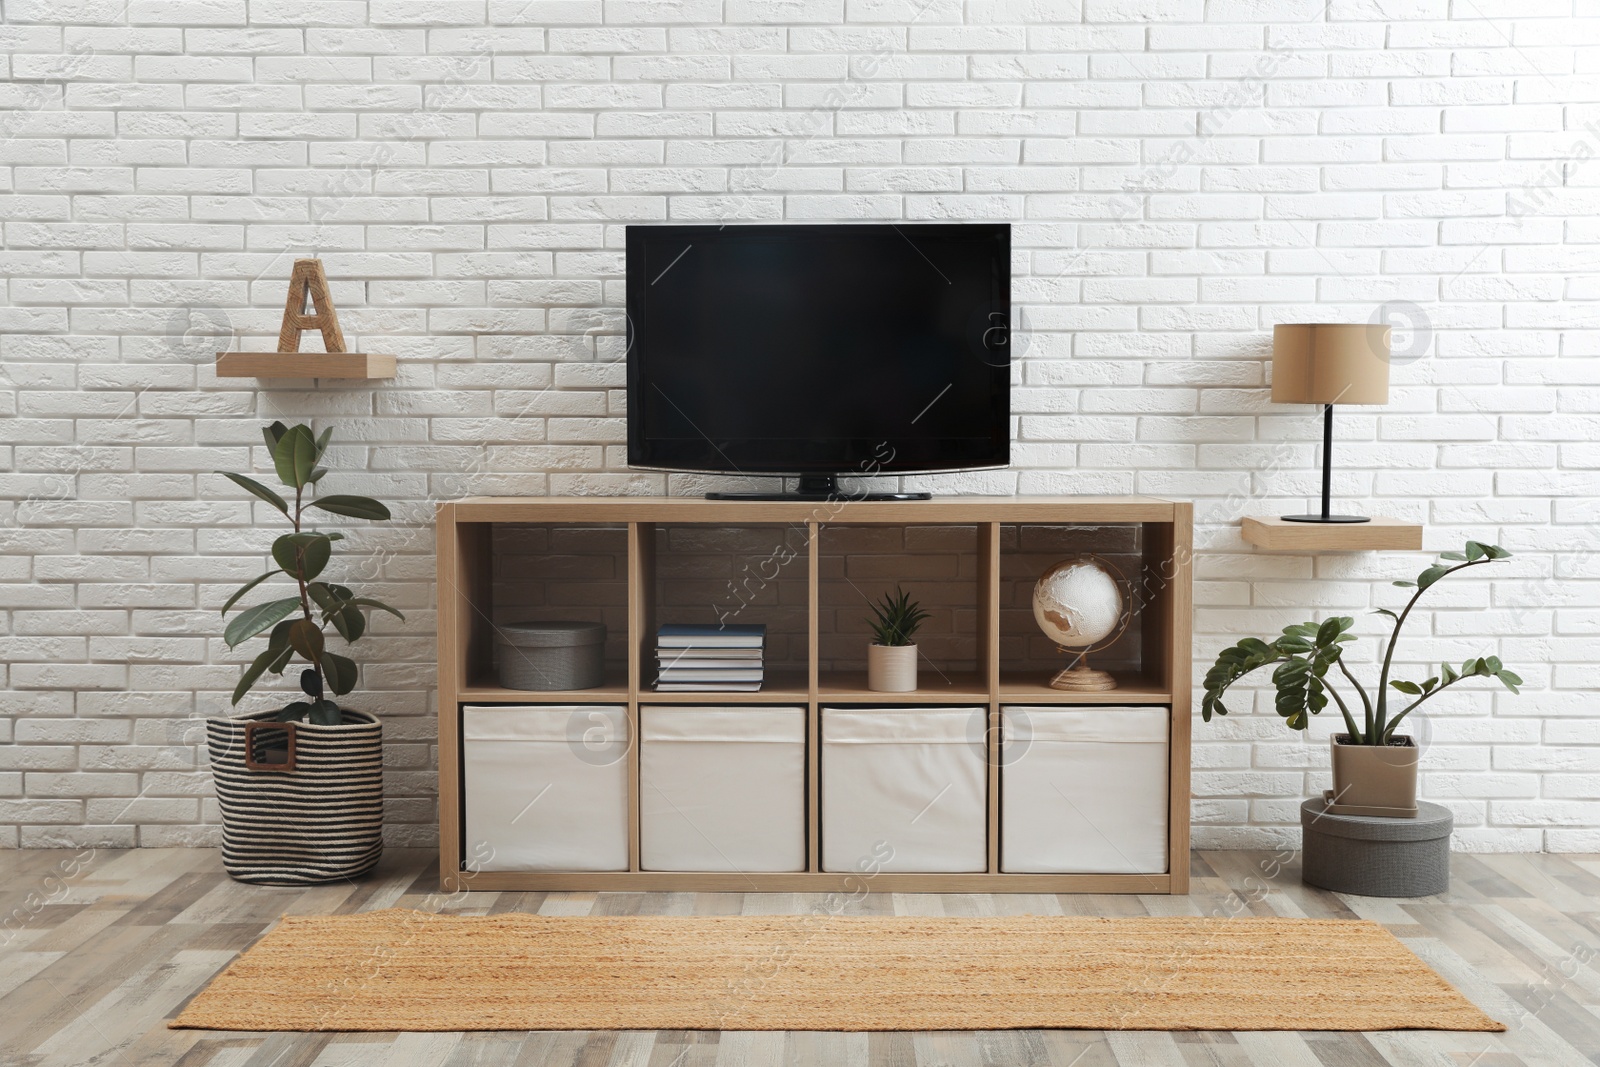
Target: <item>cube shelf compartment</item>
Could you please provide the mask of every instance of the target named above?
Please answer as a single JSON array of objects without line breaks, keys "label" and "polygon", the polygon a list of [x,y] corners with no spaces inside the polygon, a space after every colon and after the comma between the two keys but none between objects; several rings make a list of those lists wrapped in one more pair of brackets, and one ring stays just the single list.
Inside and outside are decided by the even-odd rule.
[{"label": "cube shelf compartment", "polygon": [[[821,708],[980,708],[990,727],[976,742],[985,752],[985,862],[980,872],[944,873],[885,870],[867,881],[873,889],[901,892],[1187,892],[1188,850],[1192,505],[1145,497],[947,497],[924,501],[757,502],[621,497],[613,498],[471,498],[438,506],[440,877],[445,889],[636,891],[847,891],[863,877],[823,869]],[[1001,855],[1001,709],[1005,705],[1163,708],[1170,720],[1166,873],[1004,873]],[[799,706],[806,715],[806,866],[795,872],[651,871],[641,863],[639,748],[642,706]],[[476,870],[464,852],[462,734],[463,706],[620,705],[627,715],[628,864],[626,871]],[[1029,606],[1032,584],[1046,565],[1088,551],[1111,560],[1136,587],[1134,620],[1126,636],[1091,662],[1116,674],[1120,687],[1102,694],[1049,689],[1050,674],[1069,663],[1034,627]],[[499,687],[493,669],[493,625],[523,619],[592,619],[608,624],[607,681],[597,689],[531,693]],[[655,693],[655,629],[659,623],[721,620],[768,625],[767,678],[759,693]],[[923,651],[918,691],[876,694],[865,688],[866,605],[899,583],[934,613],[917,640]]]}]

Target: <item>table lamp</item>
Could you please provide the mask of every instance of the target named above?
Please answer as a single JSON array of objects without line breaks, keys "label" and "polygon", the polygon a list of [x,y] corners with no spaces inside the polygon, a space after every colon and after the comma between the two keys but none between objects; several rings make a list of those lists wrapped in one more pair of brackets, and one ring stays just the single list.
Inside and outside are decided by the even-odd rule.
[{"label": "table lamp", "polygon": [[1320,514],[1283,515],[1285,521],[1316,523],[1362,523],[1370,521],[1366,516],[1330,514],[1333,426],[1334,404],[1385,404],[1388,400],[1390,327],[1365,324],[1287,324],[1274,327],[1272,402],[1322,404],[1324,409],[1322,497]]}]

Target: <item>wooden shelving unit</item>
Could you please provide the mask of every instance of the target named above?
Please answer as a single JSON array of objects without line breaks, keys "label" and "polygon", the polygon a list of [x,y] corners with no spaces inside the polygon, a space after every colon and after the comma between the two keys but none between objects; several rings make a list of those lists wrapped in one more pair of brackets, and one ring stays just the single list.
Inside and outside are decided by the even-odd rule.
[{"label": "wooden shelving unit", "polygon": [[1274,517],[1244,517],[1241,524],[1243,539],[1261,549],[1280,551],[1340,551],[1419,550],[1422,546],[1422,526],[1391,518],[1373,517],[1367,523],[1329,524],[1296,522]]},{"label": "wooden shelving unit", "polygon": [[[437,514],[440,841],[441,883],[446,890],[586,891],[849,891],[861,876],[821,871],[819,861],[819,707],[842,705],[957,705],[987,708],[989,720],[988,871],[969,874],[880,873],[870,880],[872,889],[903,892],[1188,892],[1190,738],[1192,505],[1145,497],[950,497],[910,502],[755,502],[620,497],[614,498],[472,498],[440,505]],[[461,802],[461,707],[492,704],[612,704],[625,706],[635,739],[642,704],[802,705],[808,710],[808,871],[790,873],[666,873],[639,869],[637,745],[630,753],[630,870],[611,872],[463,870],[463,816]],[[1161,874],[1004,874],[999,868],[999,709],[1007,705],[1161,705],[1170,708],[1168,872]],[[864,670],[825,670],[819,651],[819,548],[828,527],[842,526],[957,527],[973,530],[974,558],[961,568],[975,587],[977,670],[948,671],[925,662],[914,693],[878,693],[866,690]],[[806,592],[805,662],[769,664],[767,683],[756,693],[660,693],[653,691],[659,527],[712,531],[768,526],[804,540],[793,567]],[[626,663],[614,663],[602,687],[566,692],[529,692],[500,688],[493,679],[491,658],[495,601],[494,534],[503,523],[580,536],[585,529],[626,530],[625,575]],[[1105,693],[1068,693],[1048,688],[1048,672],[1009,666],[1002,613],[1003,539],[1035,526],[1110,531],[1137,545],[1138,670],[1119,673],[1120,688]],[[739,621],[764,621],[756,604]]]}]

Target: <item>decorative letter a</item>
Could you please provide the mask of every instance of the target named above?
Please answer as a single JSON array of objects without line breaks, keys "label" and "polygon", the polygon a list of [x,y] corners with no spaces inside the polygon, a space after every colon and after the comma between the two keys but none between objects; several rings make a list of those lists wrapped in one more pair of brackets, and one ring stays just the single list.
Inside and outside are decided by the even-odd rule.
[{"label": "decorative letter a", "polygon": [[[278,353],[295,353],[299,351],[300,337],[303,330],[320,329],[327,353],[345,353],[345,344],[322,264],[319,259],[299,259],[294,263],[278,345]],[[305,314],[308,293],[315,309],[315,314]]]}]

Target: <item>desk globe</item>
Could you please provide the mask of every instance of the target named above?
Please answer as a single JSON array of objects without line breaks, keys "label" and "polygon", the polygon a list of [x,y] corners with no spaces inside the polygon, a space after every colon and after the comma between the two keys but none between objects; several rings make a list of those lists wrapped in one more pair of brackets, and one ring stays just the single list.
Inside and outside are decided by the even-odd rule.
[{"label": "desk globe", "polygon": [[1111,673],[1087,667],[1087,654],[1103,649],[1119,638],[1129,625],[1130,614],[1117,577],[1110,565],[1088,556],[1061,561],[1047,570],[1035,583],[1032,599],[1035,620],[1043,632],[1062,649],[1079,653],[1074,665],[1057,673],[1049,683],[1052,688],[1069,691],[1108,691],[1118,687]]}]

